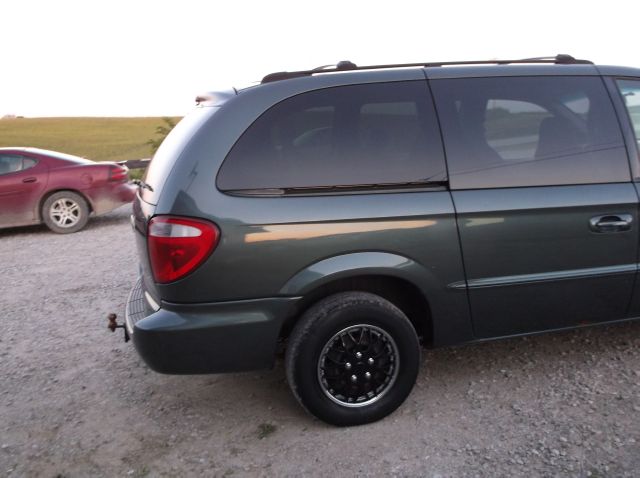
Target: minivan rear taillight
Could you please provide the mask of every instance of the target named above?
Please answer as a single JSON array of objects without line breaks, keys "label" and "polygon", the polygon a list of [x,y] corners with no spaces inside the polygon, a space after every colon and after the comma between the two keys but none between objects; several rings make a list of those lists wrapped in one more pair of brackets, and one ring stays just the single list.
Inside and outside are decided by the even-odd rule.
[{"label": "minivan rear taillight", "polygon": [[181,278],[193,271],[207,259],[218,243],[220,235],[219,230],[214,224],[206,221],[188,218],[169,216],[158,216],[151,219],[148,225],[147,240],[151,268],[156,282],[161,283],[168,283]]}]

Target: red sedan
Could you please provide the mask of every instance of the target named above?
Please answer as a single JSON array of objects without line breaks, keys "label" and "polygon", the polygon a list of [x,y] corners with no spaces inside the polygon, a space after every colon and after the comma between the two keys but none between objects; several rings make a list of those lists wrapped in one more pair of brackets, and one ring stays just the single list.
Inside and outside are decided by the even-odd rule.
[{"label": "red sedan", "polygon": [[0,148],[0,228],[44,223],[53,231],[59,233],[71,233],[82,229],[86,224],[91,214],[98,215],[103,214],[131,201],[135,194],[135,187],[128,183],[128,168],[112,162],[96,162],[67,154],[32,148]]}]

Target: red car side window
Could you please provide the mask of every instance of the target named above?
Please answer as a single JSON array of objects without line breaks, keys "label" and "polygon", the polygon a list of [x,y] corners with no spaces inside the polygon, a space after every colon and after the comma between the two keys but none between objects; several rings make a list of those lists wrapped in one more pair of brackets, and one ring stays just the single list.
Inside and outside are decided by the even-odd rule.
[{"label": "red car side window", "polygon": [[38,163],[36,160],[29,158],[24,158],[23,161],[22,171],[33,167]]},{"label": "red car side window", "polygon": [[[7,174],[23,170],[27,167],[32,167],[37,163],[33,160],[29,160],[21,156],[15,155],[0,155],[0,175]],[[32,161],[33,163],[28,166],[24,164],[27,161]]]}]

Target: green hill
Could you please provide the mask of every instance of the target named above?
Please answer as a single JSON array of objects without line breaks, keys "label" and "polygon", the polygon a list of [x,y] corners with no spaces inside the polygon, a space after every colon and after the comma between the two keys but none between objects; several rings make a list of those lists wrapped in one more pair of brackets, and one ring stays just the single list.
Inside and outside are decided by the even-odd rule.
[{"label": "green hill", "polygon": [[37,147],[76,155],[99,161],[117,161],[150,157],[151,151],[147,141],[155,137],[155,128],[164,124],[161,117],[127,118],[114,118],[73,117],[69,118],[28,118],[0,119],[0,147],[15,146]]}]

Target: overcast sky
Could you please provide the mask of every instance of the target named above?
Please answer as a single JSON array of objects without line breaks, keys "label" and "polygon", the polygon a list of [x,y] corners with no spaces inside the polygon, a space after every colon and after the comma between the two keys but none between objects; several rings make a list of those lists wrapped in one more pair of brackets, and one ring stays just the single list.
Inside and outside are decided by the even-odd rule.
[{"label": "overcast sky", "polygon": [[522,58],[567,53],[599,63],[640,67],[640,1],[490,1],[457,2],[449,1],[281,1],[111,0],[107,2],[59,0],[0,0],[2,47],[0,51],[0,116],[11,114],[29,116],[137,116],[184,115],[193,107],[196,93],[234,86],[244,86],[272,71],[306,69],[347,59],[362,64],[507,58]]}]

